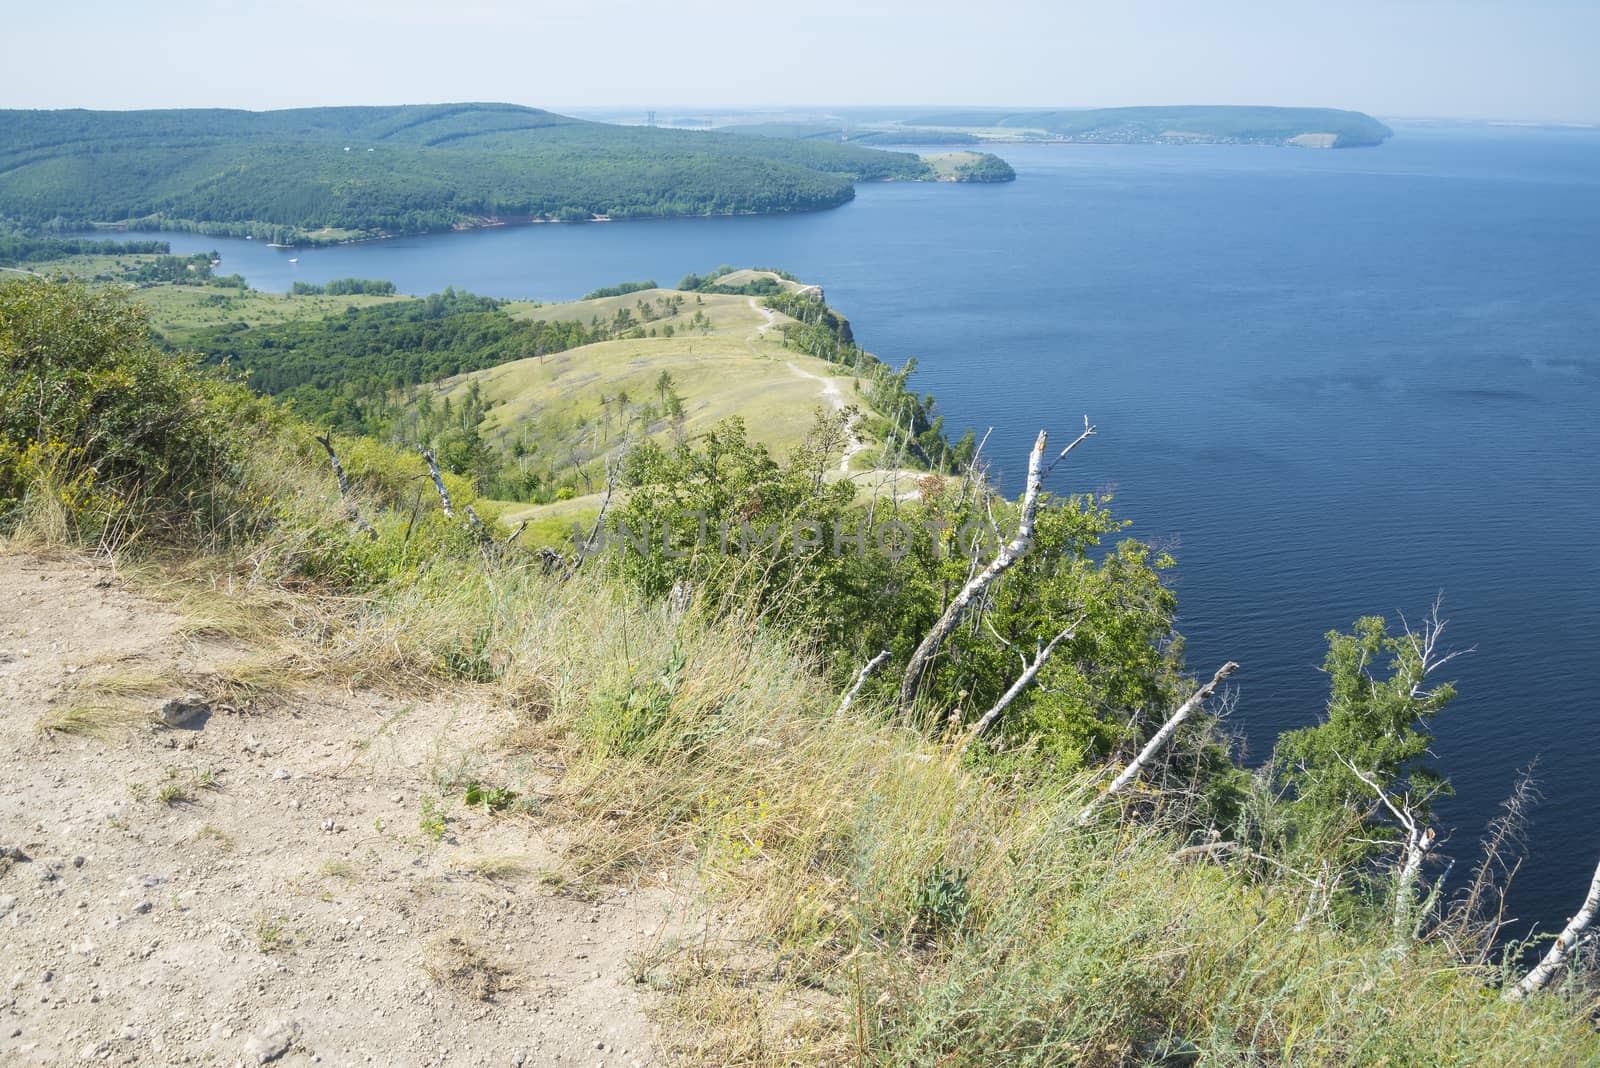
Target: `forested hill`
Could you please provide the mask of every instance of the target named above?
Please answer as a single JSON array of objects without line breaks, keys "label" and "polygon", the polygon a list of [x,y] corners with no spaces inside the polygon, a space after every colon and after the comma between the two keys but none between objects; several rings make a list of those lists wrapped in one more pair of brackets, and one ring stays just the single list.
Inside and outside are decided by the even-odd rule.
[{"label": "forested hill", "polygon": [[714,213],[779,212],[826,208],[851,199],[854,180],[931,179],[932,171],[918,156],[840,144],[610,125],[504,103],[417,106],[316,108],[264,112],[206,109],[152,111],[0,111],[0,218],[33,227],[134,221],[282,241],[333,240],[384,233],[422,232],[501,219],[572,220]]},{"label": "forested hill", "polygon": [[1212,143],[1274,144],[1301,144],[1319,147],[1352,147],[1378,145],[1393,134],[1385,124],[1364,113],[1339,109],[1249,106],[1163,106],[1092,109],[1034,110],[994,110],[960,109],[909,116],[902,121],[908,126],[985,130],[989,132],[1015,130],[1019,136],[1033,139],[1117,143],[1190,141]]}]

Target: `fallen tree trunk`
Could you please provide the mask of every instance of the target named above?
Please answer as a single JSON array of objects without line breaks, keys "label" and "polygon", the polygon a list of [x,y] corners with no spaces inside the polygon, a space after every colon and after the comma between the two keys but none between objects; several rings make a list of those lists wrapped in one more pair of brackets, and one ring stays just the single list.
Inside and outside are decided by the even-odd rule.
[{"label": "fallen tree trunk", "polygon": [[1116,778],[1104,793],[1089,803],[1079,815],[1077,822],[1081,827],[1091,821],[1101,805],[1124,789],[1148,768],[1187,718],[1211,696],[1219,685],[1239,668],[1239,664],[1229,661],[1219,668],[1210,682],[1201,687],[1174,712],[1134,759]]},{"label": "fallen tree trunk", "polygon": [[1059,643],[1075,636],[1077,627],[1081,625],[1085,617],[1081,617],[1059,633],[1046,645],[1038,651],[1032,664],[1027,664],[1019,677],[987,713],[975,723],[970,731],[975,738],[991,727],[1014,700],[1033,680],[1050,659]]},{"label": "fallen tree trunk", "polygon": [[1573,916],[1544,957],[1515,986],[1508,989],[1505,994],[1506,1000],[1521,1000],[1543,989],[1565,965],[1574,946],[1591,924],[1600,908],[1600,866],[1598,864],[1585,901],[1577,914]]},{"label": "fallen tree trunk", "polygon": [[852,687],[843,697],[835,712],[835,716],[842,714],[847,709],[872,673],[883,663],[888,660],[891,654],[889,650],[885,649],[868,661],[860,671]]}]

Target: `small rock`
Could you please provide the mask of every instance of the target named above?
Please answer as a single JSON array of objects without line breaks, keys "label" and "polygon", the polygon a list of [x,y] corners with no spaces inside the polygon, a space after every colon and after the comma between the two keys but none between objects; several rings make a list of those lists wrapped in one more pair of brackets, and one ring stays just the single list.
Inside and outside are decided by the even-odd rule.
[{"label": "small rock", "polygon": [[285,768],[279,767],[272,772],[272,778],[278,780],[286,780],[291,778],[291,773]]},{"label": "small rock", "polygon": [[326,818],[322,824],[322,829],[327,832],[331,832],[335,830],[335,820],[332,818]]},{"label": "small rock", "polygon": [[11,912],[15,908],[18,898],[14,895],[0,895],[0,918],[2,918]]},{"label": "small rock", "polygon": [[72,858],[71,863],[74,868],[82,868],[86,862],[86,856],[78,855]]},{"label": "small rock", "polygon": [[97,1042],[91,1042],[86,1044],[79,1050],[79,1059],[86,1061],[94,1060],[100,1057],[105,1047],[103,1043]]},{"label": "small rock", "polygon": [[191,693],[179,698],[174,698],[164,703],[159,712],[160,721],[166,726],[176,728],[201,726],[211,713],[211,706],[202,695]]},{"label": "small rock", "polygon": [[257,1064],[266,1064],[281,1057],[290,1049],[298,1035],[298,1026],[293,1020],[279,1019],[271,1022],[262,1030],[245,1042],[244,1051],[247,1057]]},{"label": "small rock", "polygon": [[148,914],[152,909],[152,903],[147,900],[140,902],[133,906],[133,912],[137,914]]},{"label": "small rock", "polygon": [[526,1054],[523,1050],[518,1050],[513,1053],[511,1058],[512,1064],[518,1068],[525,1064],[526,1060]]},{"label": "small rock", "polygon": [[71,948],[74,953],[87,957],[93,955],[97,947],[91,940],[86,939],[72,944]]}]

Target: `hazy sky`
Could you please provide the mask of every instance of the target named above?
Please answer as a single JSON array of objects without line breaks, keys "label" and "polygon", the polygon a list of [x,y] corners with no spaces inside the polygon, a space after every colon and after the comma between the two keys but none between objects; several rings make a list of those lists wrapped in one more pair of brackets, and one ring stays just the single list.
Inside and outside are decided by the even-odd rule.
[{"label": "hazy sky", "polygon": [[266,108],[308,105],[496,100],[554,108],[629,105],[662,109],[904,103],[1093,106],[1170,103],[1265,103],[1348,107],[1383,115],[1600,120],[1600,2],[1540,0],[1123,0],[979,3],[707,0],[523,2],[457,0],[201,0],[197,4],[138,0],[0,0],[0,106],[121,108],[191,106]]}]

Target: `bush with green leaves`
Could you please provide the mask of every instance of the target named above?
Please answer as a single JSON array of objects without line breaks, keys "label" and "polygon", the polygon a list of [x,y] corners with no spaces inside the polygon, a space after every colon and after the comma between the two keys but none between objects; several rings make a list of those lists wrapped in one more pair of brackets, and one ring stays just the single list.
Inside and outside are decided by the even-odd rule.
[{"label": "bush with green leaves", "polygon": [[194,358],[161,350],[151,340],[144,311],[116,293],[89,291],[78,285],[27,279],[0,284],[0,527],[16,527],[27,509],[54,513],[67,536],[91,542],[119,529],[160,528],[175,534],[210,537],[246,519],[249,508],[240,491],[238,476],[254,426],[271,422],[271,415],[244,391],[198,371]]}]

